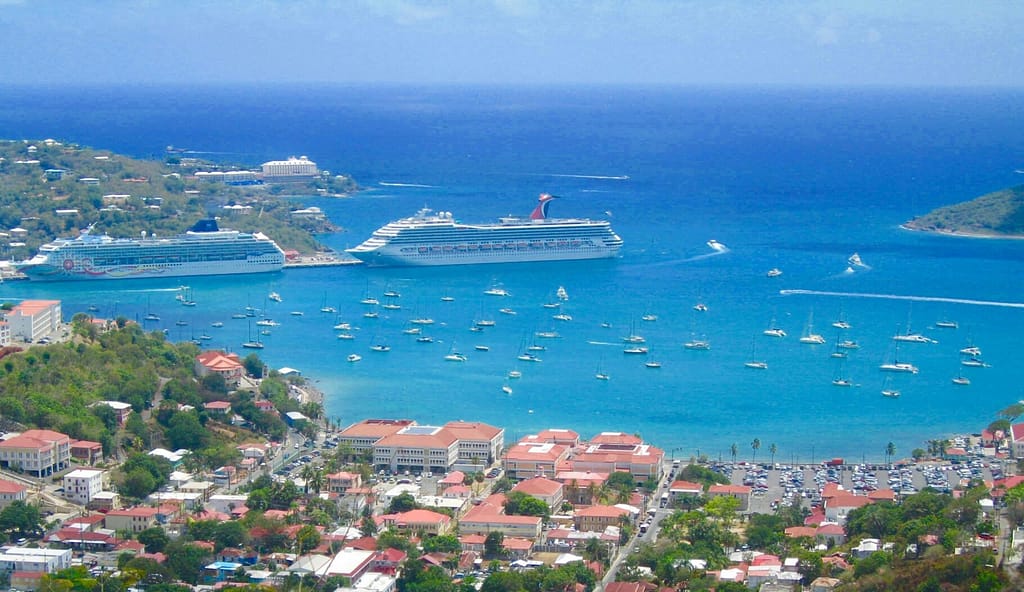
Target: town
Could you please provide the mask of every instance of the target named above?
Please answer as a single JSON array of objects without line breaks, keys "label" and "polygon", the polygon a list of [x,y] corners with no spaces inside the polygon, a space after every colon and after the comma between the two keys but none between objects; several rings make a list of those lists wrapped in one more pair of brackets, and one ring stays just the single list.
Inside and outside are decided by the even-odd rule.
[{"label": "town", "polygon": [[8,310],[0,331],[5,350],[3,376],[28,376],[29,369],[60,361],[58,357],[139,345],[164,359],[182,355],[186,374],[166,366],[154,392],[89,402],[86,411],[105,426],[99,442],[55,430],[50,415],[30,411],[40,400],[28,397],[23,408],[0,396],[4,416],[0,444],[0,532],[9,541],[0,550],[0,573],[12,590],[94,589],[125,590],[301,589],[388,592],[393,590],[518,589],[635,592],[663,589],[767,591],[900,588],[899,579],[927,569],[936,583],[989,582],[992,591],[1016,577],[1024,535],[1024,477],[1016,476],[1017,460],[1024,455],[1024,424],[1012,424],[1024,406],[1013,405],[978,435],[930,442],[904,460],[888,449],[886,463],[848,463],[838,458],[801,465],[779,462],[773,446],[762,452],[759,439],[750,443],[750,461],[734,445],[730,459],[678,458],[618,426],[587,438],[569,428],[550,428],[507,443],[504,428],[460,418],[429,426],[407,418],[368,418],[345,426],[325,414],[321,396],[296,369],[267,370],[257,357],[166,343],[161,332],[145,333],[137,324],[76,315],[70,325],[61,324],[60,301],[24,301]]}]

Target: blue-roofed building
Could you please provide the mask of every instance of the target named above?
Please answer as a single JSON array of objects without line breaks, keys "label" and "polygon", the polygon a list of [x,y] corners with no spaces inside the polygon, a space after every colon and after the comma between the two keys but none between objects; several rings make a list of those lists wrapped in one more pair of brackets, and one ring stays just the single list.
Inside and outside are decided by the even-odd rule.
[{"label": "blue-roofed building", "polygon": [[230,580],[243,565],[237,562],[217,561],[205,566],[203,574],[204,583],[214,583]]}]

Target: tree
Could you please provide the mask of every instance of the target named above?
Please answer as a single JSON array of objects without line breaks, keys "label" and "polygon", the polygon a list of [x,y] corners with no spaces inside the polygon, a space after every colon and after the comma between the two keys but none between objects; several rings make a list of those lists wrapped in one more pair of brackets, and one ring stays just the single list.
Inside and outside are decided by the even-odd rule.
[{"label": "tree", "polygon": [[152,527],[140,532],[136,539],[145,546],[147,553],[153,553],[162,552],[170,540],[163,528],[159,527]]},{"label": "tree", "polygon": [[14,500],[0,512],[0,532],[15,534],[19,536],[34,536],[42,533],[42,524],[41,515],[37,506],[25,502],[21,500]]},{"label": "tree", "polygon": [[756,464],[756,454],[761,445],[759,438],[754,438],[751,444],[751,447],[753,451],[752,459],[752,463]]},{"label": "tree", "polygon": [[423,550],[427,553],[439,552],[444,553],[457,553],[461,551],[461,545],[456,535],[440,535],[438,536],[428,537],[422,541]]},{"label": "tree", "polygon": [[705,504],[704,508],[708,514],[720,520],[727,525],[731,523],[740,507],[740,501],[736,498],[727,495],[723,496],[716,496],[711,499]]},{"label": "tree", "polygon": [[167,435],[170,441],[172,448],[194,450],[204,447],[208,437],[208,433],[199,420],[198,414],[192,411],[176,413],[170,420]]},{"label": "tree", "polygon": [[505,514],[512,515],[537,516],[542,517],[545,522],[550,515],[550,509],[547,503],[541,500],[519,491],[514,491],[507,495],[505,506]]},{"label": "tree", "polygon": [[251,353],[244,358],[242,362],[246,372],[249,375],[256,378],[262,378],[263,374],[264,364],[260,358],[255,354]]},{"label": "tree", "polygon": [[147,496],[158,488],[156,480],[149,472],[141,468],[137,468],[127,474],[120,488],[120,492],[126,496],[141,499]]},{"label": "tree", "polygon": [[387,513],[394,514],[406,512],[415,509],[419,507],[414,498],[409,492],[404,492],[393,498],[387,510]]},{"label": "tree", "polygon": [[894,443],[890,441],[886,444],[885,450],[886,460],[887,458],[886,464],[891,463],[892,459],[895,455],[896,451],[896,447]]},{"label": "tree", "polygon": [[769,452],[771,456],[771,464],[774,465],[774,458],[777,452],[777,447],[775,443],[771,443],[769,447]]},{"label": "tree", "polygon": [[212,534],[212,539],[215,544],[215,549],[220,550],[226,547],[243,547],[249,541],[249,535],[247,530],[241,522],[236,520],[231,520],[217,523]]},{"label": "tree", "polygon": [[296,534],[296,550],[299,555],[304,554],[319,546],[322,537],[316,527],[310,524],[305,524]]},{"label": "tree", "polygon": [[480,592],[522,592],[525,588],[522,574],[515,572],[499,572],[488,574],[488,576],[480,588]]},{"label": "tree", "polygon": [[164,551],[167,556],[166,567],[180,580],[193,584],[197,583],[201,572],[209,557],[207,551],[201,547],[189,544],[179,540],[169,542]]},{"label": "tree", "polygon": [[735,464],[738,453],[738,448],[736,443],[733,443],[730,448],[731,455],[733,463]]},{"label": "tree", "polygon": [[501,531],[492,531],[486,536],[484,544],[484,558],[499,558],[503,553],[503,542],[504,536]]}]

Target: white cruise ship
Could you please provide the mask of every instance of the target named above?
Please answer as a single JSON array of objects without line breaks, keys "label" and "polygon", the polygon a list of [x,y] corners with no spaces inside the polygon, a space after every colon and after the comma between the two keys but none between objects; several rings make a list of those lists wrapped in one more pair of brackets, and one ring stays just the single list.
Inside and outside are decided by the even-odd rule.
[{"label": "white cruise ship", "polygon": [[538,204],[529,218],[505,216],[496,223],[482,224],[465,224],[456,221],[450,212],[437,212],[424,208],[414,216],[388,223],[373,233],[371,237],[357,247],[346,250],[349,254],[373,266],[421,266],[595,259],[614,257],[624,243],[606,220],[547,218],[547,209],[554,196],[542,193]]},{"label": "white cruise ship", "polygon": [[91,234],[91,227],[72,239],[58,239],[42,246],[35,257],[15,265],[17,269],[32,280],[75,280],[120,279],[246,274],[279,271],[284,266],[285,254],[275,242],[261,233],[247,233],[219,228],[215,220],[200,220],[185,234],[165,238],[153,236],[131,239]]}]

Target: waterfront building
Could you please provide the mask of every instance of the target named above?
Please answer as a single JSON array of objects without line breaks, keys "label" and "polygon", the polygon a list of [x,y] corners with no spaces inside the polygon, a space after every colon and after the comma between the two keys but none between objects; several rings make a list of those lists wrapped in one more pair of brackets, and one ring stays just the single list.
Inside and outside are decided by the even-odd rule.
[{"label": "waterfront building", "polygon": [[583,449],[575,454],[568,463],[573,471],[590,471],[600,473],[629,472],[638,484],[648,480],[660,480],[663,471],[664,459],[664,451],[632,436],[620,435],[612,437],[606,433],[601,435]]},{"label": "waterfront building", "polygon": [[464,470],[474,468],[479,471],[481,466],[491,466],[500,456],[501,451],[504,447],[504,429],[479,422],[451,421],[445,424],[444,429],[454,435],[458,441],[458,465]]},{"label": "waterfront building", "polygon": [[293,182],[310,180],[319,174],[316,163],[303,156],[296,158],[292,156],[285,160],[263,162],[261,167],[263,180],[269,183]]},{"label": "waterfront building", "polygon": [[393,434],[380,439],[373,447],[373,463],[375,467],[386,469],[392,472],[411,471],[418,473],[425,472],[445,473],[457,463],[459,448],[457,435],[438,426],[421,426],[417,425],[406,427]]},{"label": "waterfront building", "polygon": [[38,477],[48,476],[67,468],[70,462],[70,439],[67,435],[50,430],[28,430],[0,442],[0,467],[27,472]]},{"label": "waterfront building", "polygon": [[384,437],[395,433],[407,426],[416,425],[415,421],[404,419],[397,420],[385,419],[366,419],[348,427],[339,434],[338,439],[339,447],[347,445],[353,452],[358,454],[367,452],[372,450],[374,444]]},{"label": "waterfront building", "polygon": [[560,464],[567,460],[571,451],[569,446],[544,442],[539,442],[527,437],[509,448],[503,456],[503,463],[508,478],[515,480],[521,480],[536,476],[554,477]]},{"label": "waterfront building", "polygon": [[5,314],[6,320],[10,327],[10,334],[11,338],[31,343],[54,334],[58,331],[61,321],[61,300],[24,300]]}]

